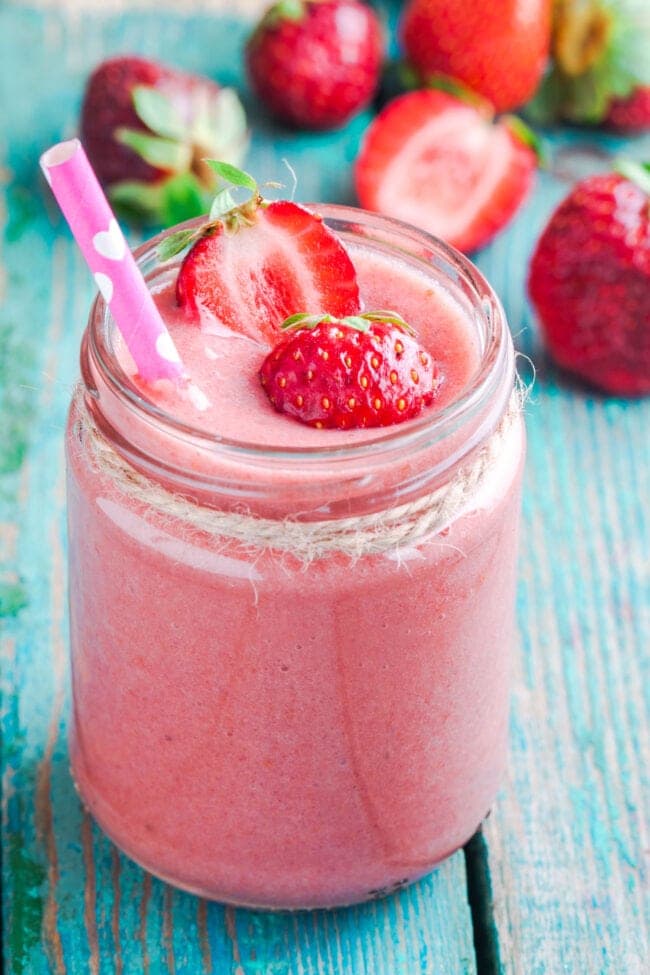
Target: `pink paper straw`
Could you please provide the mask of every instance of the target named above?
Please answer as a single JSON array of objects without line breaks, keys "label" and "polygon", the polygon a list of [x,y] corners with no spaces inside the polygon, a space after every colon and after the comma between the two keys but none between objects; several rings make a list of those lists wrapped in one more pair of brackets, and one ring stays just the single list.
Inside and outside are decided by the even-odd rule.
[{"label": "pink paper straw", "polygon": [[142,276],[80,142],[75,139],[54,145],[41,156],[40,165],[100,290],[122,334],[142,379],[150,381],[163,378],[179,381],[184,375],[184,369],[176,348]]}]

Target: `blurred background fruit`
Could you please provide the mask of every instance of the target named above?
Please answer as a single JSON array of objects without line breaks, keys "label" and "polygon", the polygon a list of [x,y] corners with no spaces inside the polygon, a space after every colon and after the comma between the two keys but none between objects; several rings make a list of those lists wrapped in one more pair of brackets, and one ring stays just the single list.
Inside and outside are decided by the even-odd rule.
[{"label": "blurred background fruit", "polygon": [[592,176],[580,181],[553,214],[537,245],[530,266],[529,289],[550,353],[560,366],[606,392],[625,396],[650,394],[650,167],[628,163],[622,166],[623,172]]},{"label": "blurred background fruit", "polygon": [[581,124],[604,124],[626,131],[634,131],[650,128],[650,3],[646,0],[555,0],[552,40],[553,63],[528,111],[533,120],[545,123],[563,120]]},{"label": "blurred background fruit", "polygon": [[378,85],[384,49],[383,32],[378,16],[368,5],[357,0],[281,0],[267,11],[250,37],[246,49],[246,61],[251,86],[259,98],[276,118],[293,126],[309,129],[327,129],[341,126],[369,103]]},{"label": "blurred background fruit", "polygon": [[114,205],[122,212],[141,221],[169,225],[206,212],[217,181],[215,174],[202,160],[206,157],[218,158],[234,163],[242,162],[248,143],[246,117],[238,96],[232,89],[222,87],[206,77],[190,74],[152,60],[134,56],[118,56],[102,62],[89,77],[82,105],[80,134],[91,163]]},{"label": "blurred background fruit", "polygon": [[406,59],[425,82],[431,73],[443,73],[463,83],[490,101],[499,112],[513,109],[528,101],[534,93],[546,66],[549,52],[552,0],[493,0],[487,3],[470,0],[411,0],[405,8],[400,30]]},{"label": "blurred background fruit", "polygon": [[355,186],[361,206],[411,223],[465,251],[471,251],[490,240],[511,218],[523,201],[532,184],[537,163],[532,134],[517,118],[504,117],[495,122],[491,104],[475,98],[470,102],[444,91],[433,89],[422,89],[397,97],[385,107],[367,130],[355,168]]}]

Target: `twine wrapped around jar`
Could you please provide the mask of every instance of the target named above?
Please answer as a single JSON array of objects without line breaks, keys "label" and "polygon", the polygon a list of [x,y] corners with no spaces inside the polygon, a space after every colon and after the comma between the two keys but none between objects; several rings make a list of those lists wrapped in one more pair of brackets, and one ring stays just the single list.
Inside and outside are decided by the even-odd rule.
[{"label": "twine wrapped around jar", "polygon": [[247,548],[289,553],[301,562],[309,563],[329,555],[341,554],[355,560],[363,556],[381,554],[416,545],[444,529],[468,506],[501,453],[508,433],[521,411],[522,395],[516,388],[500,423],[481,449],[474,453],[470,463],[460,468],[450,480],[435,490],[406,503],[372,513],[318,521],[303,521],[292,518],[268,519],[249,513],[222,511],[198,504],[168,490],[135,469],[102,436],[85,406],[83,388],[79,387],[76,395],[77,411],[75,433],[87,449],[90,462],[97,472],[110,478],[119,493],[146,506],[164,518],[180,520],[205,536],[238,543]]}]

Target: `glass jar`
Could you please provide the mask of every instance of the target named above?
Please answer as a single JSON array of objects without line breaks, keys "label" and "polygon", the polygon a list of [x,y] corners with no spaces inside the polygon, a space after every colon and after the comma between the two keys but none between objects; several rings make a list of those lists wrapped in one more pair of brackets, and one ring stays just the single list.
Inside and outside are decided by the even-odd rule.
[{"label": "glass jar", "polygon": [[[71,744],[72,773],[83,801],[110,838],[129,856],[168,882],[210,898],[254,907],[297,908],[348,904],[395,890],[428,872],[470,837],[493,802],[505,764],[524,430],[515,394],[513,347],[500,303],[480,273],[455,250],[405,225],[349,208],[324,206],[318,210],[344,243],[415,265],[459,304],[479,348],[479,364],[470,382],[455,402],[406,424],[378,430],[362,443],[303,449],[246,444],[187,426],[143,398],[119,364],[114,327],[100,298],[94,305],[81,349],[82,382],[72,402],[68,432],[71,639],[74,710]],[[142,270],[155,288],[175,270],[156,264],[156,238],[137,252]]]}]

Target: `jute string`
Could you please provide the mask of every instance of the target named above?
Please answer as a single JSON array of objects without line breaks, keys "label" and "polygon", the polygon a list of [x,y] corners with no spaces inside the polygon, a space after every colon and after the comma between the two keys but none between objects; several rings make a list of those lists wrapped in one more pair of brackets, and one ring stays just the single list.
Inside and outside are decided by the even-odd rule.
[{"label": "jute string", "polygon": [[411,547],[442,530],[467,506],[502,451],[507,433],[520,411],[520,399],[516,390],[499,426],[479,451],[474,454],[471,464],[463,467],[446,483],[434,491],[409,502],[374,513],[330,520],[306,522],[294,518],[268,519],[244,512],[222,511],[200,505],[168,491],[135,469],[116,452],[98,430],[87,410],[79,390],[76,433],[84,443],[92,466],[97,472],[110,478],[119,493],[139,502],[162,517],[181,521],[204,535],[226,542],[234,541],[249,549],[266,549],[289,553],[301,561],[308,563],[332,553],[340,553],[354,559],[367,555],[385,553],[404,547]]}]

